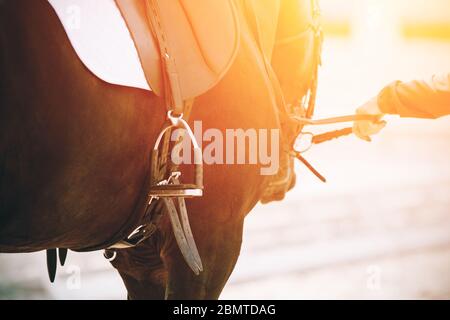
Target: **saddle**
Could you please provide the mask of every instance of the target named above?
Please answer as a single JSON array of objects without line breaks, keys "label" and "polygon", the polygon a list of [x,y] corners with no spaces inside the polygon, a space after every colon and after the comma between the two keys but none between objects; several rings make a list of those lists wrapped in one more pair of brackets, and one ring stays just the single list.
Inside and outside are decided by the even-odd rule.
[{"label": "saddle", "polygon": [[[189,0],[159,0],[155,1],[143,0],[116,0],[117,5],[127,25],[136,47],[147,81],[154,92],[159,96],[163,96],[170,86],[174,99],[181,101],[189,100],[199,96],[209,90],[221,80],[233,62],[239,47],[239,27],[236,10],[232,1]],[[159,30],[155,30],[155,25],[165,32],[162,40]],[[170,65],[168,72],[164,72],[164,65]],[[161,47],[161,42],[165,42],[165,48]],[[153,10],[158,10],[158,14],[154,14]]]}]

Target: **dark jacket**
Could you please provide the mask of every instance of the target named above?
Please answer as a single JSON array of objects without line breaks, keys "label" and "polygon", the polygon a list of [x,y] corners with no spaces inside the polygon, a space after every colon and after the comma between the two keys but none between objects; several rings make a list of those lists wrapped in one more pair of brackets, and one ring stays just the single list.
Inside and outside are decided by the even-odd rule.
[{"label": "dark jacket", "polygon": [[378,96],[378,104],[381,111],[387,114],[395,114],[404,117],[429,118],[437,118],[450,114],[450,73],[439,76],[434,76],[428,81],[413,81],[405,83],[397,81],[384,88]]}]

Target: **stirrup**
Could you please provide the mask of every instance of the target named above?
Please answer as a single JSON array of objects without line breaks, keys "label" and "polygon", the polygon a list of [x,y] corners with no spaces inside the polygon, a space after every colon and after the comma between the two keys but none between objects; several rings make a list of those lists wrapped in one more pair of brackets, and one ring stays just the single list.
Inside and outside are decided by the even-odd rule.
[{"label": "stirrup", "polygon": [[[172,112],[168,112],[168,116],[169,122],[165,125],[156,141],[154,148],[152,152],[151,185],[149,193],[149,197],[154,198],[161,198],[182,197],[186,198],[199,197],[203,196],[203,156],[202,151],[191,129],[187,123],[182,117],[184,115],[174,116]],[[167,180],[157,181],[159,169],[161,164],[159,160],[160,154],[159,149],[164,136],[174,128],[185,129],[192,143],[194,154],[195,178],[194,184],[173,184],[172,179],[177,179],[182,174],[178,172],[171,173],[171,175]]]}]

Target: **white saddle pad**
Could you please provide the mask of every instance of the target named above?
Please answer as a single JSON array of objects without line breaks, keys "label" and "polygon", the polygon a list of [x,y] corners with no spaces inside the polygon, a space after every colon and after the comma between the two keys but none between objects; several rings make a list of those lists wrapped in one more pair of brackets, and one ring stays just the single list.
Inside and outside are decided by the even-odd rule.
[{"label": "white saddle pad", "polygon": [[48,0],[56,12],[76,53],[87,68],[96,76],[106,82],[113,84],[151,90],[146,78],[134,43],[123,18],[114,0]]}]

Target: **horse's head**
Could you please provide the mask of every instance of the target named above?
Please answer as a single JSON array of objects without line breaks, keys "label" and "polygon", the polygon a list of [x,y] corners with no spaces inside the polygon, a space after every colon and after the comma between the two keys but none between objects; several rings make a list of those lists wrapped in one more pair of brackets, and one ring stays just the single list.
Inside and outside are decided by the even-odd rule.
[{"label": "horse's head", "polygon": [[318,0],[283,0],[281,4],[275,44],[271,61],[273,69],[277,77],[283,93],[285,102],[289,107],[294,108],[302,105],[304,100],[312,89],[315,80],[318,64],[320,64],[321,39]]},{"label": "horse's head", "polygon": [[280,90],[282,98],[280,113],[280,119],[283,135],[284,151],[280,160],[281,167],[279,172],[267,189],[262,199],[263,203],[283,199],[286,192],[295,186],[294,160],[289,154],[296,138],[303,128],[293,121],[290,116],[311,117],[313,113],[317,86],[317,73],[321,58],[322,36],[320,26],[320,13],[317,0],[282,0],[279,4],[279,13],[275,41],[270,57],[272,69],[276,77],[275,81]]}]

